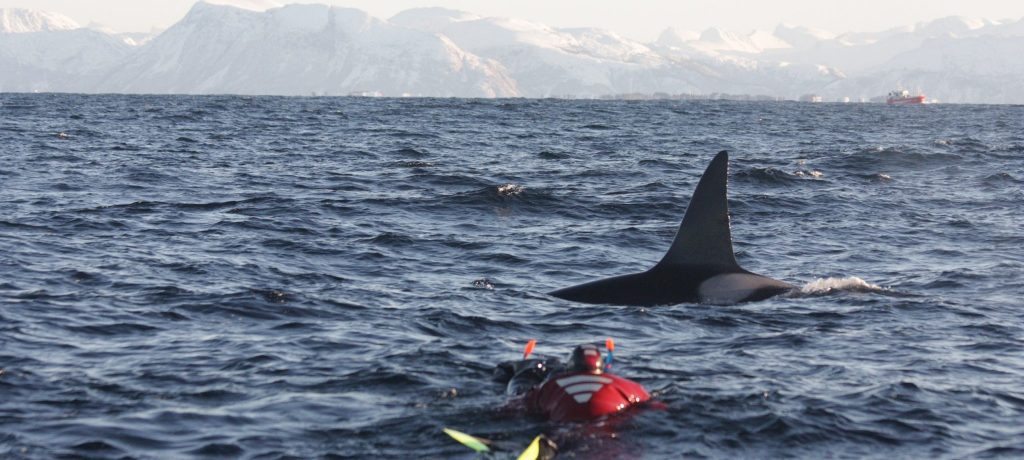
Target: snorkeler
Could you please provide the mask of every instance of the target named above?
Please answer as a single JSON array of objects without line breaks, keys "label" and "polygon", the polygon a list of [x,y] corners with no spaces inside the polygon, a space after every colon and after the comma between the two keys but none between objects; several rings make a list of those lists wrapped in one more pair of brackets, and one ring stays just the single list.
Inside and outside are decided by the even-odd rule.
[{"label": "snorkeler", "polygon": [[[608,351],[607,358],[602,355],[598,347],[592,344],[578,345],[572,352],[566,364],[555,358],[529,358],[536,344],[535,340],[529,340],[521,360],[503,362],[497,366],[494,373],[494,380],[506,383],[506,392],[524,405],[528,412],[555,422],[577,422],[594,420],[621,412],[633,406],[650,400],[650,395],[639,383],[609,373],[613,360],[614,342],[608,338],[606,345]],[[554,458],[559,446],[550,438],[542,434],[535,437],[525,451],[516,458],[520,460],[544,460]],[[460,443],[480,453],[488,453],[497,450],[508,450],[507,446],[496,446],[494,441],[476,437],[445,427],[444,432]]]},{"label": "snorkeler", "polygon": [[530,341],[523,359],[499,364],[495,372],[496,380],[507,382],[506,392],[511,395],[522,395],[525,406],[528,412],[556,422],[592,420],[619,412],[650,399],[648,392],[637,382],[609,373],[615,344],[609,339],[607,343],[609,352],[607,361],[597,346],[590,344],[579,345],[572,352],[567,363],[563,364],[556,358],[538,359],[528,359],[534,341]]}]

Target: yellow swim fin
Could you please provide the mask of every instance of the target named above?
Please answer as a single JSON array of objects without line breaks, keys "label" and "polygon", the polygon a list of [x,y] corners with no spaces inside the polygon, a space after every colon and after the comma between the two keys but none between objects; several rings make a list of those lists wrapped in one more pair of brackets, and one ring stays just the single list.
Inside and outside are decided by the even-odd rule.
[{"label": "yellow swim fin", "polygon": [[449,428],[444,428],[443,431],[457,441],[479,453],[485,453],[491,450],[487,444],[490,442]]},{"label": "yellow swim fin", "polygon": [[539,435],[535,437],[528,447],[521,453],[517,460],[538,460],[540,453],[540,442],[543,436]]}]

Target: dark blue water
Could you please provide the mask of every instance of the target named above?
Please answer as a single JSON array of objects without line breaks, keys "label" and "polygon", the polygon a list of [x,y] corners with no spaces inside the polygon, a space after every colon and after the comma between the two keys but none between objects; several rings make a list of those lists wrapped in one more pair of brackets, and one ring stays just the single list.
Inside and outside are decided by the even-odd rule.
[{"label": "dark blue water", "polygon": [[[783,103],[586,101],[0,95],[0,457],[476,458],[439,431],[446,425],[521,447],[542,431],[558,439],[565,458],[794,457],[1024,457],[1024,107],[934,105],[913,107]],[[550,298],[545,292],[591,279],[647,269],[665,252],[700,174],[715,151],[732,151],[730,201],[737,258],[748,269],[802,286],[801,293],[740,306],[682,305],[652,308],[591,306]],[[667,407],[596,425],[552,425],[506,409],[503,388],[489,380],[494,363],[518,357],[526,340],[536,338],[540,354],[564,356],[575,344],[615,337],[617,372],[642,382]]]}]

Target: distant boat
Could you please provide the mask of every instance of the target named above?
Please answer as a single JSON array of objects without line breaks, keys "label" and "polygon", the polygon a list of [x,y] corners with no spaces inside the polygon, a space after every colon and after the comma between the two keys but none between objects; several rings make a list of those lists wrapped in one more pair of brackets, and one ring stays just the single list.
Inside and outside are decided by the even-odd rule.
[{"label": "distant boat", "polygon": [[909,91],[905,90],[894,90],[888,94],[886,102],[891,105],[898,104],[925,104],[925,96],[923,95],[911,96]]}]

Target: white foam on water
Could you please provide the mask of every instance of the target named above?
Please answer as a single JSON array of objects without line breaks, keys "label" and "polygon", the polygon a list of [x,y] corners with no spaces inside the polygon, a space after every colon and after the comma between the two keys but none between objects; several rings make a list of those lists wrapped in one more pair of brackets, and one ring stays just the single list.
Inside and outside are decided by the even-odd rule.
[{"label": "white foam on water", "polygon": [[499,195],[504,196],[514,196],[519,195],[525,191],[525,188],[517,184],[508,183],[497,187],[497,191]]},{"label": "white foam on water", "polygon": [[793,174],[799,177],[807,177],[815,179],[820,179],[825,175],[821,171],[815,170],[798,170]]},{"label": "white foam on water", "polygon": [[851,277],[835,278],[820,278],[810,282],[805,285],[800,289],[800,293],[805,294],[826,294],[838,291],[865,292],[880,292],[886,290],[877,285],[868,282],[856,276]]}]

